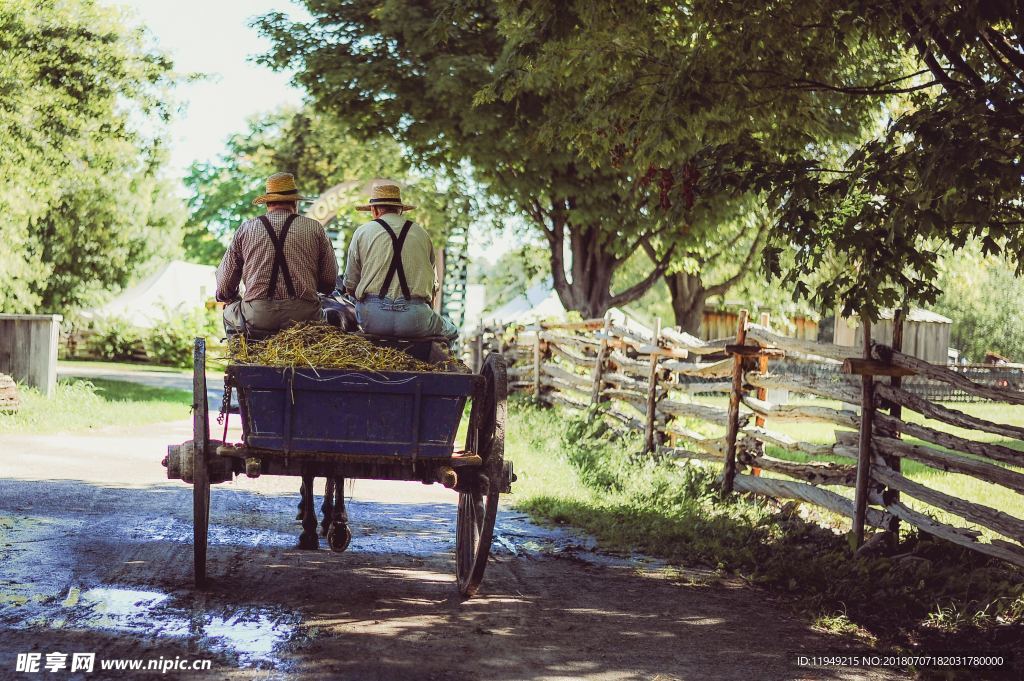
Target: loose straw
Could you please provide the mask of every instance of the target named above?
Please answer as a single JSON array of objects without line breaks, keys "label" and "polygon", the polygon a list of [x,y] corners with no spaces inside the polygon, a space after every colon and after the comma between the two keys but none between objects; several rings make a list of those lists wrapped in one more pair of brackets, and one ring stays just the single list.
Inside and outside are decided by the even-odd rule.
[{"label": "loose straw", "polygon": [[376,345],[362,336],[344,332],[334,326],[321,322],[308,322],[287,328],[262,341],[246,340],[244,336],[233,336],[228,345],[228,361],[237,364],[296,368],[306,366],[316,369],[356,369],[370,371],[441,372],[469,373],[469,369],[460,361],[450,356],[443,362],[433,364],[419,360],[401,350]]}]

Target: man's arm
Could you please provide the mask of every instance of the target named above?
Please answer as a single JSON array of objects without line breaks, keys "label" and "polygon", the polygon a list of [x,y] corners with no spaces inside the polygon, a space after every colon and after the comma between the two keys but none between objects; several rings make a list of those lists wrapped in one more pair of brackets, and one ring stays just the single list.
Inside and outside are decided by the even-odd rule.
[{"label": "man's arm", "polygon": [[231,302],[238,299],[243,265],[239,236],[241,227],[235,233],[229,246],[222,259],[216,273],[217,288],[216,300],[220,302]]},{"label": "man's arm", "polygon": [[361,227],[354,233],[349,245],[344,276],[344,284],[345,292],[354,296],[361,276],[361,266],[359,242],[362,235]]},{"label": "man's arm", "polygon": [[320,249],[318,266],[317,281],[318,292],[327,295],[331,294],[334,291],[338,274],[338,264],[336,256],[325,231],[321,228],[320,233]]}]

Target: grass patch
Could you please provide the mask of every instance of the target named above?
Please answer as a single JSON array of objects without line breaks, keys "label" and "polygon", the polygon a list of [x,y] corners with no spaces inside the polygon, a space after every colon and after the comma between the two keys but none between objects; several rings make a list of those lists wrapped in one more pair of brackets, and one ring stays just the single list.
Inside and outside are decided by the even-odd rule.
[{"label": "grass patch", "polygon": [[132,426],[185,419],[189,417],[192,398],[190,391],[146,386],[127,382],[96,379],[63,379],[58,382],[55,395],[48,399],[37,390],[21,387],[20,392],[22,400],[21,408],[16,412],[8,414],[0,413],[0,434],[48,434],[60,432],[81,432],[112,426]]},{"label": "grass patch", "polygon": [[641,448],[637,438],[616,439],[597,426],[557,409],[537,409],[524,400],[512,400],[506,455],[514,461],[519,479],[514,500],[517,507],[546,520],[572,524],[596,536],[602,546],[623,551],[636,550],[683,564],[709,566],[794,597],[794,603],[822,628],[836,632],[863,631],[890,646],[926,645],[930,650],[1011,650],[1010,639],[1024,637],[1024,570],[907,529],[897,556],[862,559],[852,558],[845,537],[806,518],[799,504],[736,496],[724,501],[717,496],[717,468],[694,463],[683,466],[636,454]]}]

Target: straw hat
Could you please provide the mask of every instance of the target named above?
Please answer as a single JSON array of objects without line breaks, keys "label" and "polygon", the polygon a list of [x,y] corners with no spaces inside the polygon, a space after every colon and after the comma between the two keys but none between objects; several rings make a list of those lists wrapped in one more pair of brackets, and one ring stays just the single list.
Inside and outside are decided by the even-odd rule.
[{"label": "straw hat", "polygon": [[271,202],[294,202],[308,200],[307,197],[301,196],[296,187],[295,180],[292,174],[282,172],[271,175],[266,181],[265,187],[267,192],[253,200],[253,205],[259,205]]},{"label": "straw hat", "polygon": [[391,183],[374,184],[371,189],[371,196],[368,203],[363,205],[357,206],[357,210],[364,211],[368,211],[373,207],[388,206],[397,207],[404,211],[411,210],[415,206],[403,204],[401,198],[401,191],[398,185]]}]

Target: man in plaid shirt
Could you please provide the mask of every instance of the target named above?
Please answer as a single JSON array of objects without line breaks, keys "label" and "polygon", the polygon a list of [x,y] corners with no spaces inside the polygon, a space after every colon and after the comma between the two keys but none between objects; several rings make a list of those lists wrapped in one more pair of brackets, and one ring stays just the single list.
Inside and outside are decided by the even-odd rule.
[{"label": "man in plaid shirt", "polygon": [[[301,198],[290,173],[278,173],[267,179],[265,194],[254,200],[254,205],[266,204],[266,214],[246,221],[237,230],[217,271],[217,301],[225,302],[224,323],[227,335],[242,333],[269,334],[298,322],[319,319],[321,314],[319,293],[329,294],[334,290],[338,271],[336,256],[322,225],[315,220],[297,214],[297,203]],[[244,294],[239,295],[239,284],[244,284]]]}]

